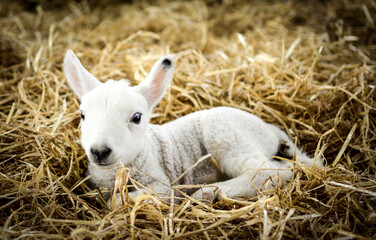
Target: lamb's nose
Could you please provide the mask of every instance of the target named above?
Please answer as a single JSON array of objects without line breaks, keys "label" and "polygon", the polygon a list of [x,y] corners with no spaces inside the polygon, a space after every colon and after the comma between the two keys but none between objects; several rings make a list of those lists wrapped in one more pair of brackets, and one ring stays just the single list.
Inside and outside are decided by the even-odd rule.
[{"label": "lamb's nose", "polygon": [[93,148],[90,149],[91,152],[96,162],[101,163],[103,163],[107,158],[110,154],[112,150],[110,148],[106,147],[104,147],[104,148],[100,150]]}]

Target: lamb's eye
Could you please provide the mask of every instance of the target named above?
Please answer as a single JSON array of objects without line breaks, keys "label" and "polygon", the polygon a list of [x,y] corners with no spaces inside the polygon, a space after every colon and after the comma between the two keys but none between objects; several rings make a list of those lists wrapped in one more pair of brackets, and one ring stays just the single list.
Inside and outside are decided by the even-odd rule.
[{"label": "lamb's eye", "polygon": [[84,120],[85,120],[85,113],[84,115],[83,111],[81,111],[81,119]]},{"label": "lamb's eye", "polygon": [[142,114],[137,112],[137,113],[134,114],[131,120],[131,122],[136,123],[134,124],[139,124],[141,122],[141,118]]}]

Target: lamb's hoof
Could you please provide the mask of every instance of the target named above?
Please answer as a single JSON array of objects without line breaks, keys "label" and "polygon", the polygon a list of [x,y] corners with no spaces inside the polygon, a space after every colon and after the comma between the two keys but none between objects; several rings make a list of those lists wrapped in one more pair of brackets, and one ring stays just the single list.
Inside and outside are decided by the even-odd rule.
[{"label": "lamb's hoof", "polygon": [[215,201],[220,200],[220,195],[221,197],[220,190],[216,187],[207,187],[197,190],[192,196],[193,198],[199,200],[204,200],[212,202]]},{"label": "lamb's hoof", "polygon": [[117,208],[117,207],[121,205],[121,197],[119,193],[117,193],[115,197],[114,203],[112,203],[113,199],[113,197],[109,198],[107,201],[107,205],[109,209],[113,210]]}]

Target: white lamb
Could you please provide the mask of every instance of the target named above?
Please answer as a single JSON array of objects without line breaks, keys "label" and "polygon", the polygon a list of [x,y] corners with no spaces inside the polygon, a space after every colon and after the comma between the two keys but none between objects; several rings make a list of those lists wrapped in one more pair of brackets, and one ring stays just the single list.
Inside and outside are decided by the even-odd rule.
[{"label": "white lamb", "polygon": [[[146,79],[136,86],[130,87],[127,80],[100,82],[84,68],[72,51],[68,49],[64,61],[64,71],[69,84],[81,101],[81,128],[82,134],[81,143],[89,159],[88,174],[92,176],[92,182],[99,186],[110,188],[114,186],[115,175],[120,165],[139,170],[133,172],[132,178],[143,185],[148,186],[161,197],[169,197],[171,192],[171,183],[197,162],[200,157],[211,154],[219,165],[221,173],[211,161],[204,161],[190,170],[175,185],[209,184],[214,187],[205,187],[195,191],[192,196],[197,199],[215,200],[226,196],[230,198],[255,196],[268,179],[278,176],[281,183],[292,177],[291,162],[273,158],[277,155],[292,158],[295,152],[297,161],[305,165],[322,165],[320,160],[315,161],[299,150],[283,131],[276,127],[266,123],[254,115],[234,108],[220,107],[193,113],[163,125],[148,124],[153,109],[162,98],[172,79],[174,68],[173,56],[168,55],[156,62]],[[142,193],[133,190],[129,195],[133,199]],[[227,180],[222,179],[225,175]]]}]

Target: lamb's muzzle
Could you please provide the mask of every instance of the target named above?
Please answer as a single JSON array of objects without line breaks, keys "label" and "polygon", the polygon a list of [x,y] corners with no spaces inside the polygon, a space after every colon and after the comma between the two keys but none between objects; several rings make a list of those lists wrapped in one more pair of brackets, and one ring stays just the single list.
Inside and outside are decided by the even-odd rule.
[{"label": "lamb's muzzle", "polygon": [[[286,133],[274,126],[266,123],[254,115],[234,108],[220,107],[193,113],[163,125],[149,124],[152,110],[164,95],[171,81],[174,69],[174,59],[172,55],[165,56],[156,62],[146,79],[136,86],[130,87],[127,80],[100,82],[83,67],[72,51],[68,50],[64,60],[64,71],[70,86],[81,100],[80,110],[82,114],[81,125],[81,143],[89,158],[89,167],[88,174],[92,176],[92,180],[97,186],[112,187],[117,169],[122,165],[134,169],[132,178],[143,185],[148,186],[160,196],[171,196],[171,183],[182,184],[211,184],[212,188],[203,188],[193,193],[193,198],[202,198],[211,200],[223,197],[248,197],[256,195],[259,190],[271,188],[273,183],[284,182],[292,176],[292,162],[274,158],[275,154],[285,157],[295,156],[299,164],[322,166],[320,158],[312,159],[299,149],[295,149],[295,144],[289,139]],[[208,160],[201,162],[177,181],[174,181],[206,154],[211,154],[215,160],[217,165]],[[133,198],[142,193],[135,191],[129,194]]]},{"label": "lamb's muzzle", "polygon": [[105,166],[109,164],[108,162],[108,158],[110,155],[112,151],[111,149],[105,146],[104,147],[100,149],[98,148],[93,148],[95,147],[90,148],[90,152],[93,158],[94,163],[98,164],[96,165],[101,165]]}]

